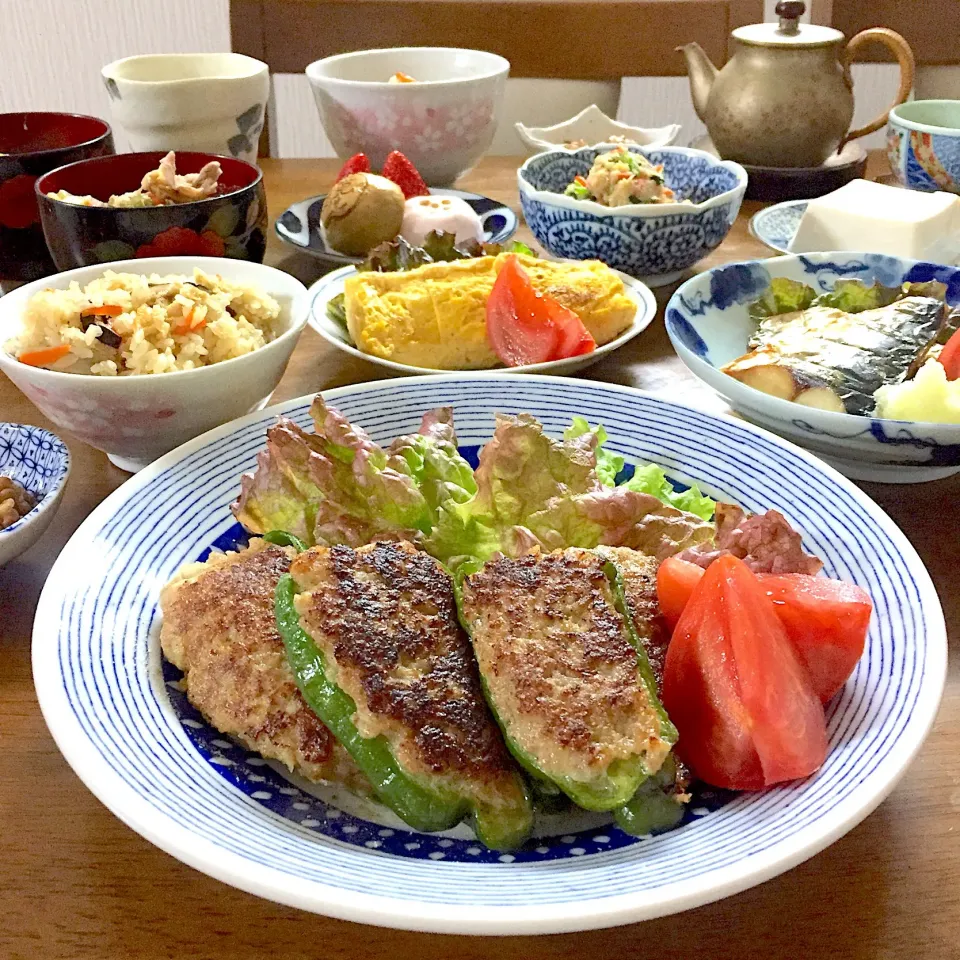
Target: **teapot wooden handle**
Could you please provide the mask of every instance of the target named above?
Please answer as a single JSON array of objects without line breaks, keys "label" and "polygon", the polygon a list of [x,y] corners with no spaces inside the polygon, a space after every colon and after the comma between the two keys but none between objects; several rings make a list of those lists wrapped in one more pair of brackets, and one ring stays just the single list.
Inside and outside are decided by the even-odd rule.
[{"label": "teapot wooden handle", "polygon": [[888,47],[894,54],[899,64],[900,78],[899,88],[895,100],[882,115],[864,126],[848,132],[838,149],[848,142],[880,129],[887,122],[889,110],[905,101],[913,87],[915,70],[915,59],[909,43],[899,34],[887,28],[877,27],[864,30],[852,37],[845,48],[842,59],[844,77],[852,90],[852,79],[850,73],[850,65],[857,50],[865,43],[876,40]]}]

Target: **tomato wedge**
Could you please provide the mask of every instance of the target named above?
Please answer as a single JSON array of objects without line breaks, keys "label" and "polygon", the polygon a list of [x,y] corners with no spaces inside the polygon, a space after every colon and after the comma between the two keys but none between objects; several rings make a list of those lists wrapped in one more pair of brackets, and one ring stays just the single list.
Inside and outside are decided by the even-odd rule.
[{"label": "tomato wedge", "polygon": [[808,672],[815,690],[823,703],[827,702],[843,687],[863,653],[872,612],[872,602],[867,592],[852,583],[801,574],[778,575],[766,574],[758,578],[765,594],[769,597],[795,651]]},{"label": "tomato wedge", "polygon": [[940,353],[937,359],[945,369],[947,380],[954,380],[960,379],[960,330],[957,330],[949,339]]},{"label": "tomato wedge", "polygon": [[590,352],[596,347],[596,343],[577,315],[553,299],[537,293],[528,275],[514,255],[504,259],[486,306],[486,327],[488,339],[497,357],[508,366],[516,366],[566,358]]},{"label": "tomato wedge", "polygon": [[[848,582],[800,574],[758,574],[757,578],[775,610],[797,655],[809,674],[813,687],[823,703],[827,703],[843,687],[863,653],[872,611],[872,600],[862,588]],[[657,589],[661,612],[671,627],[676,625],[705,570],[697,565],[670,557],[660,565],[657,575]]]},{"label": "tomato wedge", "polygon": [[672,557],[662,561],[657,571],[657,592],[661,613],[672,630],[676,626],[695,588],[705,574],[705,569],[695,564]]},{"label": "tomato wedge", "polygon": [[757,577],[735,556],[722,556],[707,568],[681,617],[668,648],[663,677],[663,703],[679,732],[678,753],[700,779],[716,786],[737,790],[756,789],[809,775],[821,766],[826,756],[827,740],[823,707]]}]

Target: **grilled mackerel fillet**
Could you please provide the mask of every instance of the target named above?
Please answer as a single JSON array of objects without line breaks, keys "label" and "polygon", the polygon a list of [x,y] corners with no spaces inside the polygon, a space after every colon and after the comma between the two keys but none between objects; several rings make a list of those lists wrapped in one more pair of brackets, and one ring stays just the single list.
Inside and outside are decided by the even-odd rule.
[{"label": "grilled mackerel fillet", "polygon": [[943,301],[928,297],[907,297],[889,305],[853,314],[823,306],[765,318],[749,342],[750,352],[721,368],[729,375],[763,392],[813,407],[862,415],[869,414],[875,407],[874,393],[880,386],[904,381],[921,365],[946,318]]}]

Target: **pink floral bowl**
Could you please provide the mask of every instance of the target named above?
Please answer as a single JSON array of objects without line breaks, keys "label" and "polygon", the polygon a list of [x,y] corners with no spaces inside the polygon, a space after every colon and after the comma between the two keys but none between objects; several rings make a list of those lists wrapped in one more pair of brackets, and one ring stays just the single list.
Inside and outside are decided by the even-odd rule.
[{"label": "pink floral bowl", "polygon": [[[327,136],[339,156],[345,159],[360,151],[368,155],[374,169],[379,169],[392,149],[399,149],[412,161],[430,186],[448,186],[475,165],[493,141],[510,65],[505,58],[483,51],[434,47],[409,47],[360,51],[328,57],[310,64],[306,70]],[[399,72],[415,79],[413,83],[388,83],[390,77]]]},{"label": "pink floral bowl", "polygon": [[[264,406],[281,378],[308,317],[307,290],[301,282],[288,274],[264,265],[225,258],[201,257],[158,257],[82,267],[22,286],[0,298],[0,369],[54,423],[87,444],[106,452],[113,464],[133,473],[172,449],[210,429]],[[27,301],[42,288],[66,288],[74,281],[83,286],[109,270],[132,273],[191,276],[195,267],[237,283],[253,286],[271,295],[281,305],[280,332],[270,343],[248,354],[197,369],[154,374],[111,377],[84,375],[50,370],[20,363],[7,349],[6,344],[20,333]]]}]

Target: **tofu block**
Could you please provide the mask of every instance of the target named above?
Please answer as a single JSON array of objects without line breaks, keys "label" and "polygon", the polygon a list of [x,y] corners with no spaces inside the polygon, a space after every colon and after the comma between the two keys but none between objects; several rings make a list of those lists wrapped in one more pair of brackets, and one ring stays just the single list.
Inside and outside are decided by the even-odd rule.
[{"label": "tofu block", "polygon": [[828,195],[809,201],[789,250],[794,253],[830,251],[861,251],[951,263],[960,255],[960,196],[943,192],[925,193],[857,179]]}]

